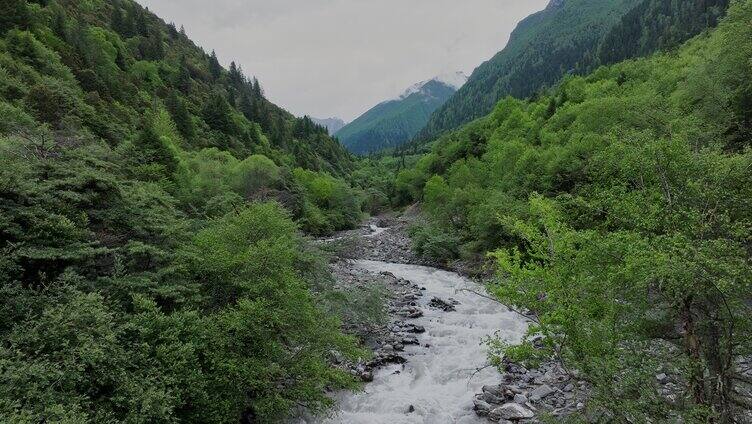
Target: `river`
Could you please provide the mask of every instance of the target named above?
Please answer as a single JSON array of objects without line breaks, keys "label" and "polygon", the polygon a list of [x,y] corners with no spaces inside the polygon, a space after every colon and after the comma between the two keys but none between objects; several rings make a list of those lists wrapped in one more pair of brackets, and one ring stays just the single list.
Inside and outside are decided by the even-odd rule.
[{"label": "river", "polygon": [[[483,342],[484,338],[495,334],[510,342],[516,342],[524,335],[527,325],[523,318],[495,302],[462,289],[483,290],[477,284],[457,274],[429,267],[362,260],[356,260],[351,265],[376,273],[386,271],[424,287],[424,296],[417,301],[424,315],[408,322],[425,327],[426,333],[419,335],[420,345],[406,347],[403,356],[408,360],[405,364],[388,366],[377,371],[373,382],[366,385],[363,392],[344,392],[336,396],[337,405],[331,416],[302,422],[326,424],[450,424],[488,423],[473,412],[473,398],[483,385],[498,384],[500,376],[494,368],[488,367],[487,350]],[[459,302],[455,311],[447,312],[429,307],[428,303],[434,296],[445,300],[451,298]]]}]

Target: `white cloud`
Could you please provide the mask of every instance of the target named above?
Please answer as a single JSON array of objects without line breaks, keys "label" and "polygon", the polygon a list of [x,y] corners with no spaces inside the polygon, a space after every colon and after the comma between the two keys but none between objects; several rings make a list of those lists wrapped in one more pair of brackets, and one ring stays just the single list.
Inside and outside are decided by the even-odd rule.
[{"label": "white cloud", "polygon": [[137,0],[168,21],[185,26],[189,36],[208,51],[215,50],[224,64],[234,59],[250,75],[257,75],[270,99],[298,115],[307,114],[319,117],[339,116],[349,121],[381,100],[395,96],[413,83],[441,74],[460,70],[468,73],[503,47],[518,20],[546,6],[548,0],[227,0]]}]

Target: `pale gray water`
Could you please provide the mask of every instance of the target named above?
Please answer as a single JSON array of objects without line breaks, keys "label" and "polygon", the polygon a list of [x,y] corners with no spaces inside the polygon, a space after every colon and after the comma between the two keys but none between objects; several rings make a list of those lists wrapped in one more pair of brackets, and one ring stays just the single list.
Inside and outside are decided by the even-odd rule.
[{"label": "pale gray water", "polygon": [[[494,368],[488,368],[473,375],[476,370],[487,365],[487,351],[481,340],[497,332],[504,339],[514,343],[522,337],[527,327],[525,320],[497,303],[461,289],[468,288],[478,291],[483,288],[457,274],[427,267],[360,260],[353,265],[374,272],[387,271],[427,289],[419,302],[425,314],[422,318],[405,321],[426,327],[426,333],[418,336],[422,346],[407,346],[404,355],[408,360],[407,364],[390,366],[377,372],[373,383],[366,384],[365,391],[358,393],[342,393],[337,396],[338,403],[332,417],[300,421],[306,423],[339,424],[441,424],[448,423],[467,424],[488,422],[477,417],[473,411],[473,397],[484,384],[499,384],[499,374]],[[460,302],[455,312],[445,312],[427,307],[432,297],[453,298]],[[411,404],[415,409],[413,413],[407,412]]]}]

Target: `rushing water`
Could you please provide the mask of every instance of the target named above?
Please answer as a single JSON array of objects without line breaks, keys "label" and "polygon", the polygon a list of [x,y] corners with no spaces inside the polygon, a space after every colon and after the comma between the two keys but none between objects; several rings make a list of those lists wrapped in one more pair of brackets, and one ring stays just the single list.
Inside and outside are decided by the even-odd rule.
[{"label": "rushing water", "polygon": [[[465,288],[480,289],[477,285],[457,274],[427,267],[368,261],[355,261],[354,265],[373,272],[387,271],[426,288],[419,304],[425,314],[422,318],[406,321],[426,327],[426,333],[419,335],[421,346],[406,346],[403,356],[409,361],[405,364],[389,366],[376,372],[374,382],[367,384],[363,393],[341,393],[337,398],[338,404],[332,417],[307,421],[311,423],[342,424],[445,424],[485,423],[473,413],[473,396],[484,384],[499,384],[499,374],[492,368],[476,371],[487,365],[487,352],[481,341],[487,336],[497,333],[506,340],[513,342],[521,338],[526,328],[526,321],[497,303],[461,289]],[[455,299],[460,302],[455,312],[446,312],[428,307],[428,303],[434,297]]]}]

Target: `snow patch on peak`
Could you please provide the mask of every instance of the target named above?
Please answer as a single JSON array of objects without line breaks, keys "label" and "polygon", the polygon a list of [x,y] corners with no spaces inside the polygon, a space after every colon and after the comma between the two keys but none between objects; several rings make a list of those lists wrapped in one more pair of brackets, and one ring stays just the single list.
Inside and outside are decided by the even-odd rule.
[{"label": "snow patch on peak", "polygon": [[468,80],[468,76],[462,71],[456,71],[458,72],[444,74],[437,76],[434,80],[441,82],[456,89],[460,89]]},{"label": "snow patch on peak", "polygon": [[421,91],[421,89],[431,80],[426,80],[428,81],[424,81],[414,84],[405,90],[398,98],[394,99],[395,100],[401,100],[406,98],[415,93],[417,93]]},{"label": "snow patch on peak", "polygon": [[388,100],[386,102],[403,100],[413,94],[421,92],[421,91],[425,85],[432,81],[437,81],[453,88],[457,90],[463,86],[468,81],[468,76],[462,71],[452,73],[448,73],[440,75],[428,80],[422,81],[411,86],[407,89],[399,96],[393,99]]}]

